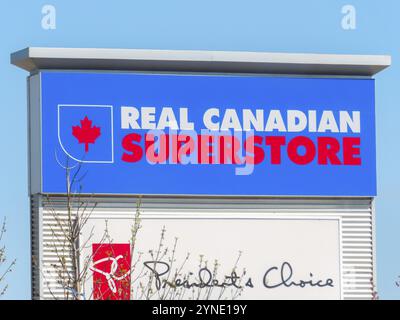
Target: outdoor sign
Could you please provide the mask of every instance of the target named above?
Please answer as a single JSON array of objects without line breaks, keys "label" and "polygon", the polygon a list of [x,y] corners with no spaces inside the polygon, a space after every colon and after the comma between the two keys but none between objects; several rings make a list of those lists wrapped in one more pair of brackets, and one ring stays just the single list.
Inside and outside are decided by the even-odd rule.
[{"label": "outdoor sign", "polygon": [[[130,300],[130,282],[131,282],[129,269],[131,269],[130,244],[102,243],[92,243],[92,266],[89,271],[92,271],[93,284],[92,291],[94,300]],[[108,276],[112,273],[112,277]]]},{"label": "outdoor sign", "polygon": [[45,193],[65,193],[65,167],[69,166],[84,173],[82,193],[111,194],[231,195],[314,196],[372,196],[376,195],[374,92],[374,79],[348,79],[214,75],[160,74],[97,72],[60,72],[42,71],[41,76],[41,148],[41,191]]},{"label": "outdoor sign", "polygon": [[[82,261],[86,261],[86,257],[93,257],[85,284],[85,292],[94,292],[93,298],[98,300],[109,299],[122,300],[130,298],[134,300],[149,299],[299,299],[341,299],[342,295],[341,251],[340,220],[336,218],[303,217],[234,219],[217,218],[211,219],[201,219],[185,218],[183,213],[181,218],[142,218],[142,225],[133,248],[130,245],[132,220],[120,218],[109,219],[107,223],[108,242],[100,245],[106,223],[101,219],[90,219],[82,233],[81,240],[90,239],[96,243],[90,251],[90,245],[82,253]],[[203,236],[206,229],[208,236]],[[179,238],[175,244],[175,237]]]}]

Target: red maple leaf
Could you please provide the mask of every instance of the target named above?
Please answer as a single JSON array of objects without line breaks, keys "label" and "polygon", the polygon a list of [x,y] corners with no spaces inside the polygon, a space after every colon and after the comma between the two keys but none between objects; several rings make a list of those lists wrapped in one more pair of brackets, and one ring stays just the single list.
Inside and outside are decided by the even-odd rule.
[{"label": "red maple leaf", "polygon": [[85,152],[89,152],[89,143],[90,143],[94,144],[97,138],[101,135],[100,131],[100,127],[92,126],[92,121],[88,119],[87,115],[83,120],[80,120],[81,126],[72,126],[72,133],[75,138],[77,138],[80,144],[83,143],[85,144]]}]

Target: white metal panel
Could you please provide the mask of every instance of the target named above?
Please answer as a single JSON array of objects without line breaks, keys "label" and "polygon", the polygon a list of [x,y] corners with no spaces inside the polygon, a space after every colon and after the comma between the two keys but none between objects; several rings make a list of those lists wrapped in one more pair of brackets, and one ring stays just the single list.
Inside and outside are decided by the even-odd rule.
[{"label": "white metal panel", "polygon": [[195,72],[240,73],[315,75],[358,76],[372,76],[389,66],[391,62],[391,56],[367,55],[312,54],[296,53],[221,51],[160,50],[85,48],[56,48],[30,47],[11,54],[11,63],[30,72],[34,72],[41,69],[100,70],[115,70]]},{"label": "white metal panel", "polygon": [[[174,255],[175,264],[167,256],[159,260],[176,266],[185,260],[187,253],[190,252],[190,257],[182,270],[182,277],[198,272],[200,256],[209,261],[218,261],[218,271],[214,278],[223,281],[223,275],[229,275],[240,250],[241,257],[237,267],[239,273],[245,266],[246,272],[242,284],[251,279],[253,288],[244,287],[239,298],[244,299],[342,299],[340,218],[326,217],[277,216],[273,217],[263,214],[230,215],[213,212],[211,218],[188,217],[183,213],[177,215],[159,214],[150,218],[142,217],[141,223],[142,227],[137,235],[133,260],[136,261],[138,252],[143,252],[143,262],[154,259],[146,252],[156,249],[160,240],[159,232],[166,227],[163,248],[172,248],[174,238],[179,237],[178,249]],[[288,262],[293,270],[293,281],[309,278],[311,272],[322,282],[328,279],[333,282],[333,286],[321,287],[306,286],[308,288],[279,286],[273,289],[266,289],[264,283],[265,272],[271,267],[279,267],[284,262]],[[126,243],[131,236],[132,218],[108,219],[108,231],[113,243]],[[87,239],[90,232],[94,230],[93,243],[100,243],[105,225],[104,218],[91,218],[82,232],[82,238]],[[211,299],[219,297],[223,300],[232,298],[232,291],[215,288],[210,294]],[[132,281],[132,299],[140,299],[143,293],[139,281]],[[139,266],[132,271],[131,279],[137,279],[147,268]],[[92,293],[94,279],[92,274],[88,274],[85,289]],[[268,282],[280,282],[280,272],[268,275]],[[90,257],[93,249],[89,246],[82,253],[82,257]],[[193,296],[191,290],[187,290],[181,298]],[[164,294],[159,291],[154,298],[158,298]]]},{"label": "white metal panel", "polygon": [[28,186],[29,190],[29,194],[36,194],[41,192],[41,174],[42,176],[41,167],[41,116],[40,75],[33,75],[28,78],[28,119],[28,156],[29,162],[28,164],[29,180]]},{"label": "white metal panel", "polygon": [[[143,218],[170,217],[200,217],[205,219],[220,218],[232,219],[240,217],[314,217],[339,217],[342,222],[342,257],[343,299],[369,299],[373,298],[374,258],[374,240],[372,223],[373,211],[371,198],[219,198],[145,197],[142,201],[141,210]],[[52,196],[49,201],[44,197],[43,202],[43,243],[38,253],[43,266],[42,273],[36,269],[32,272],[35,279],[40,279],[40,274],[47,278],[41,280],[41,291],[38,287],[38,281],[33,282],[35,293],[42,291],[40,298],[47,299],[63,296],[63,289],[57,285],[57,279],[51,266],[55,261],[55,256],[51,246],[54,242],[54,233],[57,229],[52,210],[56,212],[59,217],[66,217],[66,205],[65,198]],[[97,205],[92,215],[93,218],[134,218],[137,198],[133,197],[93,197],[85,199]],[[33,203],[32,208],[32,218],[39,217],[39,207]],[[35,224],[32,233],[33,238],[40,236],[38,232],[34,232]],[[44,283],[49,280],[48,286]],[[36,224],[36,229],[41,227]],[[33,243],[38,243],[36,238]],[[71,265],[69,260],[67,265]]]}]

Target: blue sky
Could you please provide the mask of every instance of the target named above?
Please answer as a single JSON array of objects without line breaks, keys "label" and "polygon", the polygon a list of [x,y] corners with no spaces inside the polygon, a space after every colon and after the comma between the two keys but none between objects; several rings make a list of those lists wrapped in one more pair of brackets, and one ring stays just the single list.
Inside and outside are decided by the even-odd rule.
[{"label": "blue sky", "polygon": [[[400,76],[399,58],[400,4],[399,0],[329,0],[256,0],[241,1],[233,0],[84,0],[50,0],[46,1],[30,0],[1,0],[0,5],[0,34],[1,38],[0,55],[0,148],[1,152],[0,217],[8,216],[8,232],[6,242],[10,257],[17,257],[17,266],[8,279],[10,287],[5,298],[16,299],[30,299],[29,203],[27,184],[26,72],[9,64],[10,53],[28,46],[175,49],[257,51],[321,53],[376,54],[390,54],[393,59],[393,66],[377,76],[376,91],[378,196],[376,204],[377,232],[378,293],[382,299],[400,299],[400,288],[396,287],[395,282],[400,274],[400,214],[397,203],[400,196],[399,144],[400,98],[399,82]],[[345,30],[341,28],[342,8],[346,3],[356,7],[357,19],[357,30]],[[45,30],[41,28],[42,8],[45,4],[54,5],[57,11],[56,30]]]}]

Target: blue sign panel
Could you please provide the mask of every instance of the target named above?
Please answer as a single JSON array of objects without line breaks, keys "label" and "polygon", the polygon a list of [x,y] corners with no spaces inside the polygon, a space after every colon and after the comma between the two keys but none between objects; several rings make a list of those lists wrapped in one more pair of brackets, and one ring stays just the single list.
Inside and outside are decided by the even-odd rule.
[{"label": "blue sign panel", "polygon": [[72,190],[90,194],[220,195],[244,196],[248,195],[297,196],[376,196],[374,93],[374,81],[369,79],[294,78],[280,77],[167,74],[49,72],[41,72],[41,100],[42,192],[47,193],[66,193],[66,168],[70,168],[72,176],[77,177]]}]

